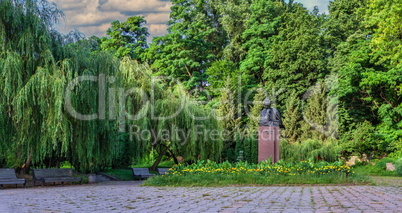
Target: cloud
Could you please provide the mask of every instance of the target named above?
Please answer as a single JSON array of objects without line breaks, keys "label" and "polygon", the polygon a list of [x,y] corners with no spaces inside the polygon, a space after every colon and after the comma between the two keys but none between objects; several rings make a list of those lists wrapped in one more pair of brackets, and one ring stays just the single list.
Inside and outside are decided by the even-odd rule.
[{"label": "cloud", "polygon": [[324,12],[328,12],[328,8],[329,0],[295,0],[298,2],[302,3],[307,9],[312,10],[313,10],[315,6],[318,6],[320,13]]},{"label": "cloud", "polygon": [[152,36],[161,36],[167,33],[167,25],[165,24],[152,24],[147,26],[149,31]]},{"label": "cloud", "polygon": [[169,18],[170,13],[151,13],[146,15],[145,18],[147,22],[147,23],[158,24],[162,24],[166,25]]},{"label": "cloud", "polygon": [[[67,22],[58,25],[60,32],[67,33],[72,30],[76,29],[83,33],[88,37],[94,35],[99,37],[106,36],[106,30],[110,27],[110,23],[115,20],[126,21],[128,17],[140,15],[145,17],[147,24],[145,25],[149,30],[151,37],[163,35],[167,33],[167,28],[166,24],[169,19],[169,17],[171,2],[167,0],[53,0],[65,13]],[[295,0],[301,3],[307,8],[311,10],[316,6],[318,6],[321,12],[326,12],[329,0]]]},{"label": "cloud", "polygon": [[99,8],[99,10],[104,11],[115,11],[128,12],[126,11],[135,12],[169,12],[170,10],[171,4],[172,3],[158,0],[106,0],[105,3],[101,4]]},{"label": "cloud", "polygon": [[128,17],[139,15],[144,16],[147,22],[146,26],[149,30],[151,37],[156,36],[160,36],[166,33],[167,28],[166,24],[169,18],[171,3],[170,1],[158,0],[54,0],[54,1],[66,15],[66,23],[63,23],[58,26],[59,30],[63,33],[67,33],[72,30],[76,29],[83,33],[88,37],[95,35],[99,37],[106,36],[106,30],[110,27],[110,23],[115,20],[126,21]]}]

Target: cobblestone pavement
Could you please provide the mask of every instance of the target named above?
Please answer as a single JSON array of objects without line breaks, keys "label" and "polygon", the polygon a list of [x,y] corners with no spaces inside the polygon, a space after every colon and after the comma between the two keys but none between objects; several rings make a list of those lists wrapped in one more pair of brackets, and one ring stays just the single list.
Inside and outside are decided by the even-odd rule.
[{"label": "cobblestone pavement", "polygon": [[55,186],[28,188],[11,188],[0,190],[0,212],[20,213],[25,212],[157,212],[268,212],[391,212],[402,212],[402,188],[387,186],[300,186],[268,187],[224,187],[220,188],[208,187],[191,187],[185,188],[179,187],[175,188],[165,187],[142,187],[134,182],[115,182],[111,184]]}]

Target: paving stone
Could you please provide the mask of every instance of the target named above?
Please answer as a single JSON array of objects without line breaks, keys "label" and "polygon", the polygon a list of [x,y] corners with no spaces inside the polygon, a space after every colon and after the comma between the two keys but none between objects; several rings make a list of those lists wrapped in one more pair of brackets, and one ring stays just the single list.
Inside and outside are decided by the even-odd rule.
[{"label": "paving stone", "polygon": [[139,187],[137,182],[118,182],[108,183],[101,184],[35,187],[23,188],[8,188],[0,191],[0,212],[12,213],[37,212],[146,212],[235,212],[243,213],[254,212],[347,212],[355,213],[360,212],[399,212],[402,207],[402,188],[389,186],[295,186],[273,187],[223,187],[219,188],[207,187],[195,187],[191,188],[179,187],[175,188],[169,187]]}]

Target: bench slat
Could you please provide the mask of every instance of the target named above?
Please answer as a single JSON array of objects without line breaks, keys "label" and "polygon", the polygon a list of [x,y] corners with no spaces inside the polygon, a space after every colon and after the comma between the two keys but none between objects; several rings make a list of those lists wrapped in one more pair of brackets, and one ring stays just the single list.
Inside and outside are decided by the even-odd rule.
[{"label": "bench slat", "polygon": [[149,173],[149,169],[147,168],[132,168],[133,175],[134,177],[138,177],[141,181],[143,179],[141,178],[146,178],[151,177],[156,175],[154,174]]},{"label": "bench slat", "polygon": [[49,177],[59,177],[72,176],[72,170],[70,169],[33,169],[35,176],[37,179]]},{"label": "bench slat", "polygon": [[73,176],[72,169],[33,169],[33,174],[34,182],[37,180],[41,181],[42,185],[46,183],[65,182],[78,182],[82,180],[82,178]]},{"label": "bench slat", "polygon": [[26,184],[26,180],[25,179],[17,178],[16,174],[14,169],[5,168],[1,168],[0,171],[0,185],[11,184]]},{"label": "bench slat", "polygon": [[49,178],[44,178],[45,182],[72,182],[79,181],[82,179],[78,177],[56,177],[52,178],[48,177]]},{"label": "bench slat", "polygon": [[26,182],[26,180],[24,179],[8,179],[10,180],[4,179],[0,179],[0,185],[11,184],[25,184]]},{"label": "bench slat", "polygon": [[13,169],[4,168],[0,169],[0,178],[12,178],[17,179],[15,172],[15,170]]}]

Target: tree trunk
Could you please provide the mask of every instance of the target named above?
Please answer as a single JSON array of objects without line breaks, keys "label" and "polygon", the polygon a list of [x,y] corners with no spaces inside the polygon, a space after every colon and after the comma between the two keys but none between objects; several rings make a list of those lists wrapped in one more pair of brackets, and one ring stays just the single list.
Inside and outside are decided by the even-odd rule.
[{"label": "tree trunk", "polygon": [[179,164],[178,160],[177,159],[173,152],[170,150],[169,151],[169,152],[175,163],[175,164]]},{"label": "tree trunk", "polygon": [[31,158],[32,159],[33,152],[32,154],[32,149],[31,149],[24,165],[23,166],[22,171],[21,169],[21,174],[29,174],[29,172],[32,162]]},{"label": "tree trunk", "polygon": [[158,157],[154,163],[151,167],[150,170],[153,171],[157,171],[157,168],[162,159],[162,158],[166,153],[168,150],[168,146],[166,146],[159,155]]}]

